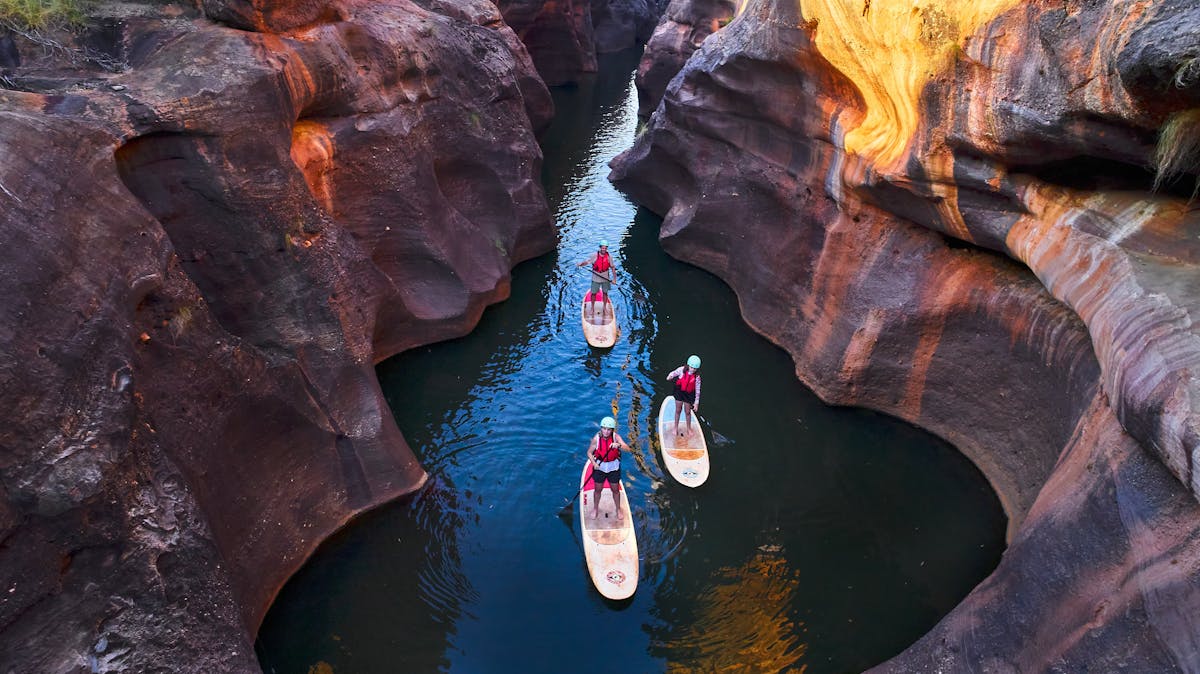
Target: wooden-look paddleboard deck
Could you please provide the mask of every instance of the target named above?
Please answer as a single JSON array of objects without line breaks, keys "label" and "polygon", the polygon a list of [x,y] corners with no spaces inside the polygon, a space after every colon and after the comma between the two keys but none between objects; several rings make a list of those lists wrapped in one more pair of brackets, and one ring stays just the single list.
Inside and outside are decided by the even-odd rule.
[{"label": "wooden-look paddleboard deck", "polygon": [[[692,424],[692,433],[687,436],[680,436],[674,432],[675,399],[669,395],[660,406],[658,425],[659,442],[667,470],[677,481],[686,486],[694,488],[704,483],[709,476],[710,468],[708,449],[699,421],[693,413]],[[686,418],[681,414],[679,424],[680,430],[686,430]]]},{"label": "wooden-look paddleboard deck", "polygon": [[600,302],[600,310],[595,318],[589,320],[587,316],[587,302],[581,302],[581,317],[584,335],[588,343],[594,347],[610,347],[614,346],[618,332],[615,314],[615,305],[610,301],[607,305],[612,308],[612,316],[607,318],[602,315],[605,313],[604,304]]},{"label": "wooden-look paddleboard deck", "polygon": [[632,596],[637,587],[639,570],[637,546],[633,526],[633,520],[624,487],[617,492],[617,497],[621,499],[622,519],[616,518],[615,501],[609,497],[612,493],[607,485],[602,490],[598,517],[593,514],[595,507],[593,500],[595,486],[591,478],[594,465],[589,459],[585,464],[581,478],[580,515],[585,560],[593,583],[602,595],[609,599],[620,600]]}]

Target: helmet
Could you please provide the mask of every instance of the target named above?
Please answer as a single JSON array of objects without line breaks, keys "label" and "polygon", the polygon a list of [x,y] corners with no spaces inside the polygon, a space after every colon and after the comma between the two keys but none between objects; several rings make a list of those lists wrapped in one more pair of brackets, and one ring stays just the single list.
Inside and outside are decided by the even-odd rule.
[{"label": "helmet", "polygon": [[601,420],[600,425],[602,428],[615,429],[616,427],[616,422],[614,418],[610,416],[606,416]]},{"label": "helmet", "polygon": [[608,245],[609,245],[607,240],[602,240],[598,243],[600,247],[608,247]]},{"label": "helmet", "polygon": [[701,365],[701,361],[700,357],[696,355],[691,355],[687,360],[687,365],[695,369],[699,369]]}]

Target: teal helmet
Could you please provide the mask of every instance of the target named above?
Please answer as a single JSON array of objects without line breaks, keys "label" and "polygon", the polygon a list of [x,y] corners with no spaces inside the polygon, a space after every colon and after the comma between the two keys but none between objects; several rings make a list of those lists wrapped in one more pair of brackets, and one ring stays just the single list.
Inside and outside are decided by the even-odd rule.
[{"label": "teal helmet", "polygon": [[609,245],[607,240],[602,240],[598,243],[600,247],[608,247],[608,245]]},{"label": "teal helmet", "polygon": [[606,416],[601,420],[600,425],[602,428],[615,429],[616,427],[616,422],[614,418],[610,416]]},{"label": "teal helmet", "polygon": [[701,361],[700,357],[696,355],[691,355],[687,360],[687,365],[694,369],[699,369],[701,366]]}]

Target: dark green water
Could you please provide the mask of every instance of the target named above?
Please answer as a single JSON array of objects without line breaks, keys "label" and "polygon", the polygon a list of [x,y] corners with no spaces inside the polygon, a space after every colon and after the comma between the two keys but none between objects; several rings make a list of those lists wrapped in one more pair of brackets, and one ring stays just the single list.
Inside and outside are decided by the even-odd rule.
[{"label": "dark green water", "polygon": [[[601,75],[587,86],[554,92],[559,116],[544,138],[546,189],[562,232],[558,251],[515,270],[512,299],[488,310],[473,335],[392,358],[377,369],[397,420],[431,477],[431,484],[411,502],[378,509],[329,540],[285,588],[261,628],[257,650],[266,672],[457,672],[565,672],[573,668],[627,672],[843,672],[863,670],[896,654],[921,636],[994,568],[1003,549],[1004,515],[981,474],[949,445],[913,427],[875,413],[827,407],[795,379],[789,357],[743,325],[732,292],[712,276],[667,257],[657,245],[658,218],[628,203],[606,180],[608,159],[631,144],[637,118],[631,77],[638,53],[605,58]],[[575,512],[559,517],[560,508],[576,488],[586,445],[600,418],[615,411],[620,431],[635,447],[623,463],[642,561],[639,588],[631,600],[614,604],[599,597],[586,574]],[[668,373],[694,351],[704,358],[701,412],[711,424],[712,474],[706,485],[691,491],[666,476],[650,436]],[[602,238],[609,239],[622,278],[615,296],[622,333],[612,350],[593,351],[582,340],[578,304],[589,279],[574,267]]]}]

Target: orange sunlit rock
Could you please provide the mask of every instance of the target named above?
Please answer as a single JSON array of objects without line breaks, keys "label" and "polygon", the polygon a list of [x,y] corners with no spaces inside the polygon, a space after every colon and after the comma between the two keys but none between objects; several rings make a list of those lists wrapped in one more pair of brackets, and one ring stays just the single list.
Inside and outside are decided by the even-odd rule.
[{"label": "orange sunlit rock", "polygon": [[821,54],[858,86],[867,105],[867,115],[860,125],[848,131],[844,140],[846,150],[884,165],[900,158],[918,126],[920,96],[925,86],[947,70],[967,39],[984,24],[1017,4],[1016,0],[798,0],[804,19],[817,22],[815,42]]},{"label": "orange sunlit rock", "polygon": [[329,132],[321,123],[303,120],[294,125],[292,137],[291,158],[303,174],[313,196],[328,213],[333,211],[333,194],[329,175],[334,167],[334,142]]}]

